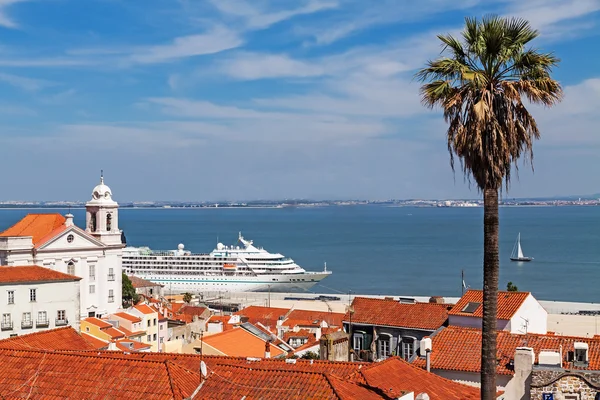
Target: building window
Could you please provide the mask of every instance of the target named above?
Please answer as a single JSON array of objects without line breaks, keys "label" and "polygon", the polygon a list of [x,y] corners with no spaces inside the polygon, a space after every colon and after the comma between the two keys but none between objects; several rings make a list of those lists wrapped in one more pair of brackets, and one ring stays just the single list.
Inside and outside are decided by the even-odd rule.
[{"label": "building window", "polygon": [[162,330],[163,329],[163,325],[159,325],[159,330]]},{"label": "building window", "polygon": [[380,339],[378,339],[378,358],[383,359],[388,358],[390,355],[390,338],[388,337],[384,337]]},{"label": "building window", "polygon": [[30,289],[30,302],[36,302],[37,296],[36,289]]},{"label": "building window", "polygon": [[95,292],[95,285],[90,285],[89,288],[89,292],[90,294],[94,294]]},{"label": "building window", "polygon": [[157,334],[155,334],[157,333],[153,334],[153,341],[156,341],[157,339]]},{"label": "building window", "polygon": [[150,342],[151,340],[151,335],[147,335],[147,342]]},{"label": "building window", "polygon": [[64,310],[59,310],[57,311],[56,326],[60,326],[67,325],[68,323],[66,316],[66,311]]},{"label": "building window", "polygon": [[109,289],[108,302],[110,303],[114,302],[114,291],[113,289]]},{"label": "building window", "polygon": [[89,277],[90,281],[94,281],[95,279],[95,265],[90,265],[89,268]]},{"label": "building window", "polygon": [[46,311],[39,311],[36,323],[36,327],[47,327],[49,324]]},{"label": "building window", "polygon": [[67,236],[67,241],[68,243],[72,243],[74,240],[74,236],[75,235],[71,234]]},{"label": "building window", "polygon": [[363,347],[364,335],[362,334],[354,334],[353,339],[353,348],[355,352],[358,352],[364,349]]},{"label": "building window", "polygon": [[106,218],[106,227],[107,231],[112,231],[112,215],[110,214],[108,214]]},{"label": "building window", "polygon": [[156,326],[157,325],[157,321],[156,317],[153,321],[153,325]]},{"label": "building window", "polygon": [[12,330],[13,328],[12,320],[11,318],[11,314],[7,313],[6,313],[2,315],[1,329],[4,330]]},{"label": "building window", "polygon": [[414,338],[407,337],[402,339],[402,356],[405,360],[409,360],[414,354]]},{"label": "building window", "polygon": [[109,268],[108,271],[108,280],[110,281],[114,281],[115,279],[114,270],[113,268]]},{"label": "building window", "polygon": [[14,304],[14,291],[7,291],[7,295],[8,299],[7,298],[8,304]]},{"label": "building window", "polygon": [[33,323],[31,317],[31,313],[29,312],[24,312],[22,315],[22,320],[21,324],[23,329],[31,328],[33,325]]},{"label": "building window", "polygon": [[95,232],[96,230],[96,213],[91,213],[90,216],[90,223],[89,228],[91,232]]},{"label": "building window", "polygon": [[75,275],[75,265],[73,261],[70,261],[67,266],[67,273],[71,275]]}]

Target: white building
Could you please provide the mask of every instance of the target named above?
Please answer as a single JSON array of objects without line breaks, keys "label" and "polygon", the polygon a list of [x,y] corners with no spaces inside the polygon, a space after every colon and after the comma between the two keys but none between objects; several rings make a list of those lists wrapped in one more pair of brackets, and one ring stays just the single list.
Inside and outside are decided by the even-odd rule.
[{"label": "white building", "polygon": [[[548,313],[538,301],[528,292],[517,292],[499,291],[498,296],[497,321],[497,329],[516,334],[547,334],[547,327]],[[483,292],[480,290],[471,290],[467,291],[454,307],[449,312],[449,325],[481,329],[482,325],[483,309]]]},{"label": "white building", "polygon": [[37,266],[22,266],[0,267],[0,299],[0,311],[1,315],[0,332],[0,340],[12,336],[26,334],[48,329],[69,325],[79,331],[80,301],[80,278]]},{"label": "white building", "polygon": [[80,317],[99,316],[116,312],[122,302],[122,250],[124,246],[121,241],[122,234],[118,226],[118,205],[112,198],[112,193],[101,176],[100,183],[92,190],[92,199],[86,205],[86,230],[74,226],[73,215],[47,214],[29,214],[16,224],[0,234],[0,265],[38,265],[61,272],[81,277]]}]

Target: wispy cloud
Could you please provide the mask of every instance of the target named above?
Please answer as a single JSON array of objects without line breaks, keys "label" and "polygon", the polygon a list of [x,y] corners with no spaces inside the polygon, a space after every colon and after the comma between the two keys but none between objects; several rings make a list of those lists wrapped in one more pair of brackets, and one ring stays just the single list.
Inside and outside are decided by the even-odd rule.
[{"label": "wispy cloud", "polygon": [[0,81],[21,89],[28,91],[38,91],[44,88],[55,85],[55,83],[50,81],[39,79],[35,79],[16,75],[5,73],[0,72]]},{"label": "wispy cloud", "polygon": [[241,0],[210,0],[213,5],[221,12],[230,16],[241,18],[247,28],[254,29],[260,29],[267,28],[277,23],[287,20],[296,16],[310,14],[338,7],[338,1],[328,1],[316,0],[304,1],[300,7],[289,9],[276,9],[277,2],[262,2],[263,7],[260,7],[261,2]]},{"label": "wispy cloud", "polygon": [[12,20],[7,14],[7,9],[12,5],[20,2],[29,1],[27,0],[0,0],[0,27],[11,28],[16,28],[18,27],[17,23]]},{"label": "wispy cloud", "polygon": [[219,63],[219,71],[237,79],[251,80],[267,78],[302,77],[311,77],[323,75],[326,70],[320,66],[299,60],[296,60],[284,54],[271,54],[242,52],[226,59]]},{"label": "wispy cloud", "polygon": [[237,32],[224,27],[216,27],[205,33],[175,38],[171,44],[142,47],[133,49],[132,53],[128,58],[131,62],[144,64],[159,63],[167,62],[182,58],[203,55],[218,53],[222,51],[238,47],[243,43],[243,40]]}]

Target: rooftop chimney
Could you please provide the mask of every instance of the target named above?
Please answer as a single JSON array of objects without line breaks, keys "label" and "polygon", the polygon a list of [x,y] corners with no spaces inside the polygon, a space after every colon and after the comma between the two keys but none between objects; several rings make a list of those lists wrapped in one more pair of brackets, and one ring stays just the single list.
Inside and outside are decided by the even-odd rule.
[{"label": "rooftop chimney", "polygon": [[69,213],[65,215],[66,220],[65,222],[65,226],[69,227],[74,225],[73,218],[75,217],[71,214]]},{"label": "rooftop chimney", "polygon": [[415,400],[430,400],[430,398],[428,394],[426,393],[421,393],[416,396]]},{"label": "rooftop chimney", "polygon": [[270,341],[266,341],[265,344],[265,353],[264,358],[270,358]]},{"label": "rooftop chimney", "polygon": [[421,356],[425,355],[426,361],[426,368],[427,372],[430,372],[430,354],[432,350],[432,342],[431,338],[427,337],[424,337],[420,342],[420,352]]}]

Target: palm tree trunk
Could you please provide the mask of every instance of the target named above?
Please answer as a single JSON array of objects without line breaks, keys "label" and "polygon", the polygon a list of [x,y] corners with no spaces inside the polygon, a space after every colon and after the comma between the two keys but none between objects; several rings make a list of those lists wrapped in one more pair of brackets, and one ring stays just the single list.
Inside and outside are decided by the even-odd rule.
[{"label": "palm tree trunk", "polygon": [[484,260],[483,305],[482,341],[481,374],[481,399],[486,400],[496,399],[496,335],[497,305],[499,270],[499,224],[498,201],[498,188],[484,188]]}]

